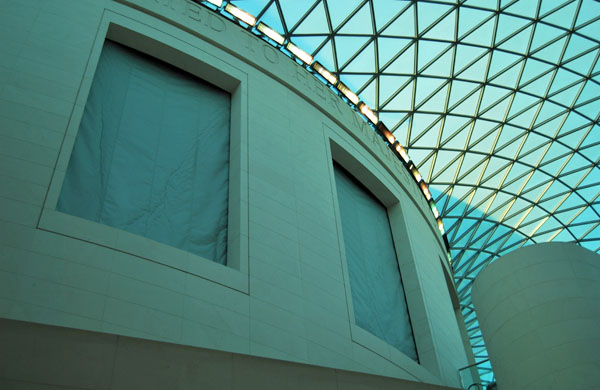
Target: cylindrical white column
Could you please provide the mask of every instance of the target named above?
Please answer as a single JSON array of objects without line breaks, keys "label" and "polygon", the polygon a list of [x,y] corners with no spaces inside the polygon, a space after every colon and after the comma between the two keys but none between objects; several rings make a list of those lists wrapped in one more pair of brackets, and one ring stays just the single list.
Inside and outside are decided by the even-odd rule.
[{"label": "cylindrical white column", "polygon": [[600,255],[574,244],[564,243],[544,243],[519,249],[500,258],[485,268],[476,278],[471,294],[481,329],[500,390],[600,389]]}]

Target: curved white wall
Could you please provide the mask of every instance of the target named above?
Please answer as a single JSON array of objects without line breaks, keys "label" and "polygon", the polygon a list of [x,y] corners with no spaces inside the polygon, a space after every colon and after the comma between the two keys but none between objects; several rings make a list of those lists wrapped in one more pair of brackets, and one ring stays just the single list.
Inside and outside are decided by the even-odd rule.
[{"label": "curved white wall", "polygon": [[600,382],[600,303],[600,256],[575,244],[563,243],[545,243],[525,247],[503,256],[488,266],[477,276],[472,289],[472,297],[494,372],[500,389],[544,389],[587,389],[596,388]]},{"label": "curved white wall", "polygon": [[[448,272],[443,245],[429,207],[411,177],[365,122],[322,83],[274,48],[230,22],[186,0],[156,1],[66,0],[61,2],[0,1],[0,26],[6,33],[0,34],[0,246],[0,317],[141,337],[458,387],[458,369],[468,364],[444,273]],[[54,207],[102,45],[106,36],[178,66],[233,92],[236,107],[232,153],[236,158],[231,179],[236,185],[231,206],[236,220],[230,222],[230,235],[234,236],[231,268],[207,263],[147,239],[56,212]],[[348,298],[350,293],[341,243],[331,159],[343,164],[388,206],[420,361],[420,365],[353,324]]]}]

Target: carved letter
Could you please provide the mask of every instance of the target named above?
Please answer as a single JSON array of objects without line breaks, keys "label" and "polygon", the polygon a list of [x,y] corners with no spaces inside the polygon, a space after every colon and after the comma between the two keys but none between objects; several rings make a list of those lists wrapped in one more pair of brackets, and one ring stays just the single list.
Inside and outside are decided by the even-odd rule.
[{"label": "carved letter", "polygon": [[275,49],[267,44],[263,44],[263,54],[266,60],[274,64],[280,63],[279,62],[279,58]]}]

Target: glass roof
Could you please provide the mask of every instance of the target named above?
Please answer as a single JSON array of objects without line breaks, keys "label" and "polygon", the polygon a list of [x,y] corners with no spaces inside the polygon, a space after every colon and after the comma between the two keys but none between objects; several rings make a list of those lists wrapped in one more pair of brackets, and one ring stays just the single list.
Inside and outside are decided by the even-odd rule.
[{"label": "glass roof", "polygon": [[[572,241],[600,253],[600,3],[590,0],[478,0],[454,1],[351,0],[231,0],[234,4],[247,11],[312,55],[369,105],[406,148],[430,187],[443,217],[450,245],[457,288],[476,360],[483,361],[487,356],[470,297],[471,283],[483,266],[509,251],[533,243],[551,241]],[[492,379],[489,363],[479,371],[485,379]]]}]

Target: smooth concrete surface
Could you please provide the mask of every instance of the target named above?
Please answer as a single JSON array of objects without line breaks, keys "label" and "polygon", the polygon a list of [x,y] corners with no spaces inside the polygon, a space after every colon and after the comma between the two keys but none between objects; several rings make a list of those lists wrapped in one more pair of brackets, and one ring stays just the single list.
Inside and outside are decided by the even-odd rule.
[{"label": "smooth concrete surface", "polygon": [[[373,130],[349,106],[301,66],[235,24],[188,0],[0,0],[0,317],[148,339],[449,386],[459,385],[458,369],[469,364],[443,269],[448,269],[443,244],[428,205],[414,181]],[[235,210],[235,221],[229,225],[231,267],[224,267],[138,236],[55,211],[55,204],[103,44],[107,37],[175,65],[234,93],[231,154],[233,166],[230,210]],[[331,159],[336,160],[383,198],[389,214],[419,356],[418,364],[354,324],[334,188]]]},{"label": "smooth concrete surface", "polygon": [[58,390],[91,389],[143,389],[147,390],[162,389],[269,390],[294,389],[347,390],[371,389],[422,390],[446,390],[450,388],[397,379],[233,353],[81,330],[0,319],[0,388],[4,390],[23,389],[54,389]]},{"label": "smooth concrete surface", "polygon": [[543,243],[522,248],[503,256],[489,265],[477,276],[472,289],[472,298],[493,369],[500,390],[556,390],[595,389],[600,387],[600,255],[572,243]]}]

